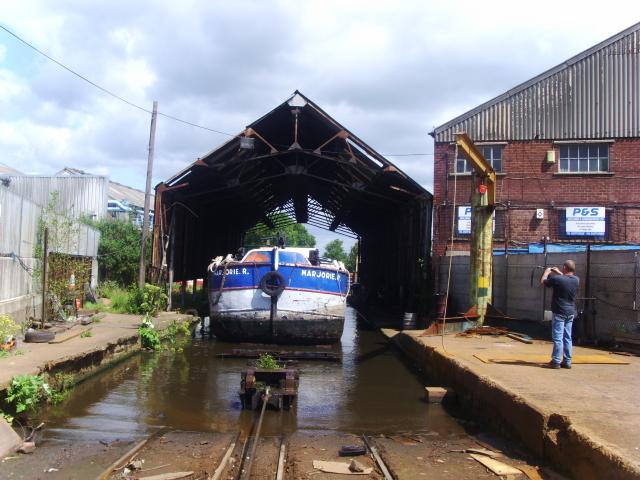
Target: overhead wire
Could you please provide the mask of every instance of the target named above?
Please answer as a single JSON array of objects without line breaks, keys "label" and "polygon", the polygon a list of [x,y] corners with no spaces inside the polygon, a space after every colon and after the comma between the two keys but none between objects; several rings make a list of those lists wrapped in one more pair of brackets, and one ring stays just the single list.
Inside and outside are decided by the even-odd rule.
[{"label": "overhead wire", "polygon": [[[24,39],[3,25],[0,25],[1,29],[25,45],[65,70],[106,94],[132,107],[149,114],[154,112],[129,100],[98,84],[52,57]],[[236,135],[202,125],[159,111],[158,110],[157,114],[174,121],[219,134],[231,137],[235,137]],[[428,156],[433,156],[433,153],[400,153],[398,154],[382,154],[380,155],[391,157]]]},{"label": "overhead wire", "polygon": [[[94,82],[83,75],[79,73],[47,54],[1,24],[0,28],[15,38],[22,43],[75,76],[103,92],[132,107],[149,114],[153,113],[152,111],[134,103]],[[223,135],[234,137],[235,135],[201,125],[167,114],[158,111],[157,114],[175,121],[199,128]]]}]

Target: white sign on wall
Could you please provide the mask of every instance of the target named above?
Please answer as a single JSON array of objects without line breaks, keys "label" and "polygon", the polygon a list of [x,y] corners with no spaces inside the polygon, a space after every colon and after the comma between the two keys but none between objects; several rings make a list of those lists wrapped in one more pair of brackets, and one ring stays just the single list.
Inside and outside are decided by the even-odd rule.
[{"label": "white sign on wall", "polygon": [[[471,218],[472,206],[458,206],[457,225],[457,235],[471,235]],[[493,233],[495,233],[495,210],[492,217],[493,219]]]},{"label": "white sign on wall", "polygon": [[568,236],[604,236],[606,229],[606,212],[604,207],[566,207],[566,227],[565,231]]}]

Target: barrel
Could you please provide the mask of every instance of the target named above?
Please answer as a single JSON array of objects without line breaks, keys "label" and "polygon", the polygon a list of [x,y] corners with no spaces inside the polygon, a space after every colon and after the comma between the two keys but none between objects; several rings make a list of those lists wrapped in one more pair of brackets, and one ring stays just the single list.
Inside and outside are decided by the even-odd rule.
[{"label": "barrel", "polygon": [[416,315],[415,313],[405,312],[404,314],[402,328],[404,330],[412,330],[416,329]]}]

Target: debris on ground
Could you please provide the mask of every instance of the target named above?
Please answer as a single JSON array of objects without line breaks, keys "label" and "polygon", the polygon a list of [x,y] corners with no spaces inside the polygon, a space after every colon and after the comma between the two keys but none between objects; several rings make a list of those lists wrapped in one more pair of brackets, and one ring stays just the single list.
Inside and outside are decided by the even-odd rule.
[{"label": "debris on ground", "polygon": [[29,441],[25,441],[18,450],[19,453],[27,454],[31,454],[32,453],[36,450],[36,446],[34,442]]},{"label": "debris on ground", "polygon": [[364,472],[366,469],[366,467],[354,459],[352,459],[349,465],[349,470],[353,472]]},{"label": "debris on ground", "polygon": [[475,454],[471,453],[470,456],[472,458],[483,465],[490,470],[495,474],[500,476],[505,475],[520,475],[522,472],[518,469],[507,464],[487,457],[483,455]]},{"label": "debris on ground", "polygon": [[366,454],[366,447],[361,445],[343,445],[339,451],[339,456],[358,456]]},{"label": "debris on ground", "polygon": [[473,453],[487,456],[492,458],[496,458],[505,457],[502,453],[482,448],[465,448],[467,449],[455,450],[450,450],[450,452],[467,453]]},{"label": "debris on ground", "polygon": [[330,473],[350,475],[367,475],[372,474],[373,468],[368,468],[362,467],[362,471],[351,471],[351,464],[342,462],[328,461],[313,460],[313,468],[326,473]]}]

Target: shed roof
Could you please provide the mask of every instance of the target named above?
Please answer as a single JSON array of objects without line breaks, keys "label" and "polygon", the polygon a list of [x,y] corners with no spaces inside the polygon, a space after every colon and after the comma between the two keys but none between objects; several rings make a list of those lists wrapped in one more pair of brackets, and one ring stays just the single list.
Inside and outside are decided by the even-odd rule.
[{"label": "shed roof", "polygon": [[431,133],[437,143],[455,141],[454,133],[465,132],[477,141],[498,141],[544,139],[570,139],[640,137],[640,22],[556,66],[434,129]]},{"label": "shed roof", "polygon": [[[270,213],[285,212],[299,223],[307,223],[348,235],[361,234],[372,215],[379,214],[379,209],[391,209],[409,199],[420,197],[430,200],[432,195],[411,178],[334,119],[300,92],[296,92],[284,102],[248,126],[240,133],[221,146],[210,152],[156,187],[157,193],[174,190],[182,201],[194,209],[226,199],[229,209],[233,205],[247,222],[248,227],[263,219],[268,225]],[[243,147],[247,142],[253,142],[250,148]]]},{"label": "shed roof", "polygon": [[154,227],[153,269],[156,274],[179,280],[200,278],[213,257],[236,251],[244,242],[243,234],[260,222],[273,229],[294,222],[308,224],[359,238],[361,257],[360,279],[369,291],[388,292],[385,302],[402,302],[405,309],[417,298],[427,279],[422,266],[430,251],[432,195],[411,178],[330,116],[307,97],[297,91],[284,102],[249,125],[241,132],[156,187]]}]

